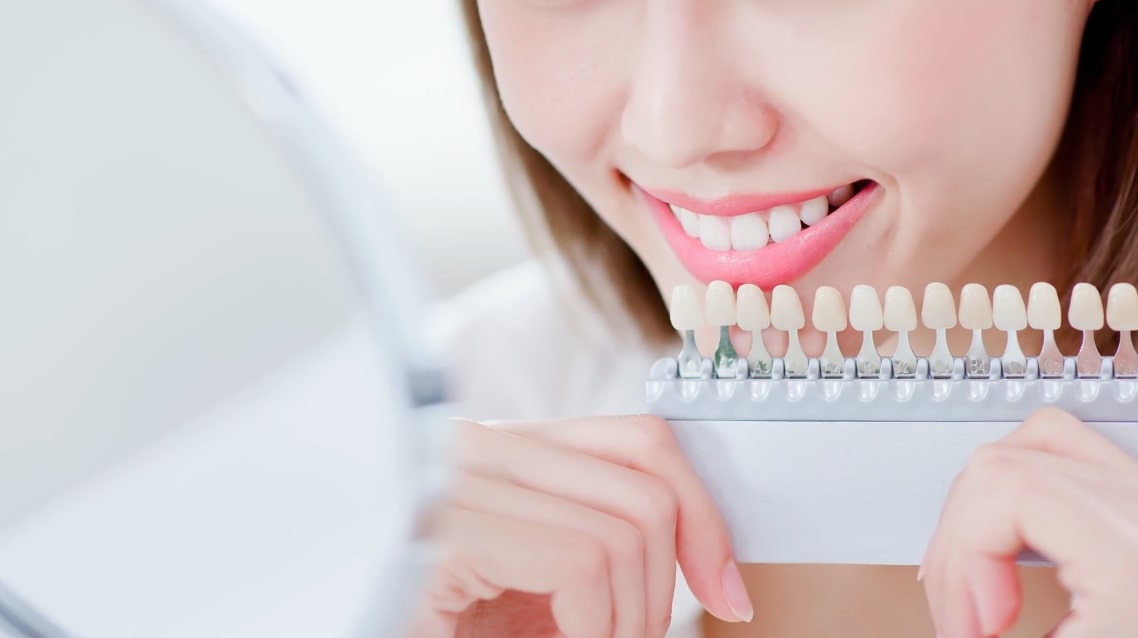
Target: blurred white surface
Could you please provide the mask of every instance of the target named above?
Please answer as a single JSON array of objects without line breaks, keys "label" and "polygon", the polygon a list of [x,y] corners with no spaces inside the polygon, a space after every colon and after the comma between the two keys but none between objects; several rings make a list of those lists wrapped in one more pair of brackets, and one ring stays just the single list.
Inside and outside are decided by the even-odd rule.
[{"label": "blurred white surface", "polygon": [[[363,613],[373,622],[388,620],[381,608],[409,606],[417,573],[405,558],[420,473],[431,464],[421,437],[429,428],[408,410],[406,346],[418,339],[395,329],[392,309],[416,312],[391,281],[366,295],[384,309],[383,340],[352,325],[361,312],[358,280],[381,281],[375,272],[406,274],[407,260],[392,268],[370,268],[376,255],[398,260],[383,237],[359,222],[373,202],[351,186],[353,173],[248,51],[196,11],[205,5],[187,2],[181,23],[137,0],[38,0],[26,3],[0,2],[0,74],[9,93],[0,110],[0,176],[0,287],[6,303],[0,324],[0,582],[43,613],[85,638],[349,636]],[[350,276],[339,244],[331,240],[328,213],[373,249],[351,261],[370,265]],[[288,148],[304,151],[304,162],[288,154]]]},{"label": "blurred white surface", "polygon": [[396,543],[377,500],[378,487],[387,477],[378,459],[386,406],[399,399],[376,392],[384,389],[372,360],[374,344],[358,325],[331,338],[260,383],[105,475],[84,485],[16,529],[0,535],[0,576],[54,621],[81,638],[273,638],[310,636],[347,637],[367,612],[385,552]]},{"label": "blurred white surface", "polygon": [[236,15],[267,46],[377,177],[385,196],[404,221],[415,251],[427,268],[426,278],[438,296],[449,296],[475,280],[517,262],[528,255],[504,185],[456,0],[214,0],[218,6]]}]

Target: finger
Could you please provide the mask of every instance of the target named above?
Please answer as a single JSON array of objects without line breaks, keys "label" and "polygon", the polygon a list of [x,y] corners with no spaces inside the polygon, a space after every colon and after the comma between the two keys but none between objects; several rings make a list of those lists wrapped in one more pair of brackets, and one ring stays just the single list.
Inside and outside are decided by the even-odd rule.
[{"label": "finger", "polygon": [[931,615],[940,638],[955,638],[960,637],[975,638],[980,635],[980,623],[972,600],[965,597],[971,594],[966,582],[961,583],[961,575],[958,570],[949,570],[946,566],[955,560],[956,548],[954,541],[956,528],[953,524],[954,511],[946,506],[940,523],[929,546],[923,563],[925,591]]},{"label": "finger", "polygon": [[1018,428],[1003,439],[1001,443],[1034,449],[1078,460],[1105,469],[1134,474],[1138,473],[1138,462],[1114,443],[1071,414],[1056,408],[1045,408],[1034,413]]},{"label": "finger", "polygon": [[[447,552],[428,588],[426,598],[431,607],[441,610],[440,615],[460,612],[478,600],[492,600],[508,590],[551,596],[551,611],[558,628],[568,638],[593,638],[612,635],[613,623],[610,577],[604,549],[587,535],[541,524],[450,506],[436,516],[436,532]],[[524,627],[501,627],[500,635],[518,635]]]},{"label": "finger", "polygon": [[676,557],[675,544],[678,501],[668,486],[658,478],[581,453],[499,430],[493,430],[475,425],[464,445],[460,463],[470,472],[514,483],[532,490],[551,494],[630,522],[640,530],[645,550],[645,568],[646,626],[652,628],[666,624],[671,612],[676,576]]},{"label": "finger", "polygon": [[[1104,509],[1097,469],[1080,462],[1039,451],[996,444],[979,449],[962,475],[962,484],[947,506],[944,523],[949,529],[941,543],[952,542],[952,549],[939,548],[940,554],[952,557],[940,565],[944,616],[969,613],[967,607],[974,609],[987,636],[996,634],[1013,624],[1021,603],[1016,558],[1028,546],[1050,558],[1064,575],[1092,574],[1100,580],[1114,570],[1109,564],[1111,548],[1119,548],[1119,541],[1108,537],[1119,524],[1108,508]],[[1065,583],[1076,595],[1080,581],[1067,579]]]},{"label": "finger", "polygon": [[678,502],[674,542],[675,555],[693,592],[711,613],[724,620],[748,619],[753,612],[740,580],[732,585],[732,600],[728,600],[724,583],[736,574],[730,536],[718,507],[683,454],[667,422],[651,415],[632,416],[578,419],[553,425],[528,423],[506,426],[510,431],[563,448],[567,448],[663,479]]},{"label": "finger", "polygon": [[654,627],[651,634],[646,631],[646,611],[644,541],[638,529],[628,522],[588,508],[575,502],[510,484],[475,476],[465,476],[451,498],[457,507],[523,520],[586,535],[605,550],[610,571],[612,603],[614,611],[614,637],[619,638],[642,638],[646,636],[662,636],[666,627]]}]

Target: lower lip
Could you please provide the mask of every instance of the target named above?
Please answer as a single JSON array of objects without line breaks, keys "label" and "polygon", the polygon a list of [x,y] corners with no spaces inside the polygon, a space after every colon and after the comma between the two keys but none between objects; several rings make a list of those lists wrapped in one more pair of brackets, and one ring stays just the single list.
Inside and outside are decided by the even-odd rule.
[{"label": "lower lip", "polygon": [[796,281],[824,260],[846,236],[869,208],[878,190],[877,182],[869,184],[847,202],[814,226],[808,227],[783,243],[769,243],[763,248],[752,251],[714,251],[707,248],[698,239],[688,236],[668,204],[634,187],[639,196],[647,203],[662,229],[666,239],[688,271],[702,282],[725,281],[734,286],[750,283],[766,290]]}]

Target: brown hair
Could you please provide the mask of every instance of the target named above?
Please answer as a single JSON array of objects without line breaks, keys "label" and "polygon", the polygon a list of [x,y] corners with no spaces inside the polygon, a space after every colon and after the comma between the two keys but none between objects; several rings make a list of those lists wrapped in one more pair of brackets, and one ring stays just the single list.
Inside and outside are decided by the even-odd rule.
[{"label": "brown hair", "polygon": [[[1054,283],[1066,299],[1075,282],[1089,282],[1104,290],[1115,282],[1138,283],[1138,3],[1131,0],[1097,0],[1086,25],[1068,121],[1051,167],[1066,198],[1068,244],[1064,262],[1069,266]],[[613,232],[549,161],[522,138],[507,116],[494,81],[492,63],[478,13],[477,0],[461,0],[476,63],[512,191],[522,210],[526,232],[539,250],[552,247],[564,257],[594,302],[602,285],[610,284],[648,342],[659,342],[674,337],[662,298],[646,267],[628,245]],[[1061,340],[1069,344],[1079,337],[1068,330]],[[1114,336],[1105,334],[1103,347],[1109,347]],[[596,273],[603,273],[605,281],[595,280]]]}]

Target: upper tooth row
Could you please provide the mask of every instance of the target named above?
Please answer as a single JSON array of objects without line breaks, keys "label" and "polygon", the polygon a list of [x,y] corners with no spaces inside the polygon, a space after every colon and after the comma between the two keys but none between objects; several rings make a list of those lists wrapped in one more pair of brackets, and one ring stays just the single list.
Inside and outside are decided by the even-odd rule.
[{"label": "upper tooth row", "polygon": [[799,232],[803,224],[810,226],[816,224],[827,216],[830,206],[841,206],[851,198],[853,193],[852,184],[838,188],[828,196],[822,196],[794,205],[777,206],[767,211],[754,212],[728,218],[697,214],[691,211],[674,205],[669,205],[686,233],[691,237],[700,239],[704,246],[712,250],[724,251],[733,249],[739,251],[757,250],[773,240],[776,244],[785,241]]},{"label": "upper tooth row", "polygon": [[[1026,305],[1019,289],[1010,285],[997,286],[991,298],[983,285],[969,284],[962,289],[958,308],[949,286],[933,282],[926,287],[919,318],[926,328],[941,330],[959,326],[972,330],[996,329],[1015,332],[1029,328],[1052,331],[1060,328],[1062,321],[1061,304],[1056,290],[1051,284],[1037,283],[1031,287]],[[790,286],[778,286],[772,291],[770,305],[760,288],[750,284],[742,285],[736,293],[724,282],[715,282],[708,290],[704,312],[700,312],[694,291],[684,285],[674,290],[671,317],[674,328],[680,331],[695,330],[705,323],[715,326],[738,326],[744,330],[756,331],[772,328],[783,332],[804,329],[806,323],[802,303],[796,291]],[[1138,289],[1127,283],[1117,283],[1110,288],[1105,309],[1098,288],[1081,282],[1073,288],[1067,315],[1069,325],[1079,331],[1096,331],[1107,325],[1116,332],[1138,331]],[[872,286],[858,285],[851,292],[848,314],[849,326],[858,331],[886,330],[906,333],[918,327],[918,317],[913,297],[907,288],[895,286],[886,289],[884,308],[876,291]],[[847,328],[847,308],[841,293],[832,287],[821,287],[816,292],[811,320],[816,330],[837,333]]]}]

